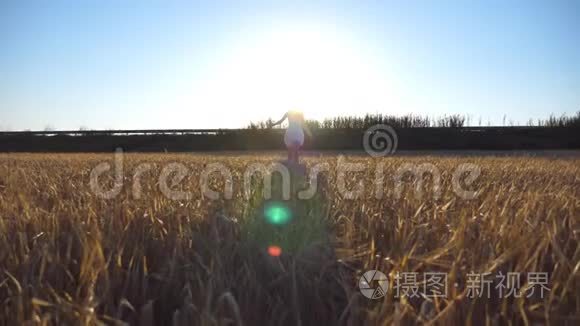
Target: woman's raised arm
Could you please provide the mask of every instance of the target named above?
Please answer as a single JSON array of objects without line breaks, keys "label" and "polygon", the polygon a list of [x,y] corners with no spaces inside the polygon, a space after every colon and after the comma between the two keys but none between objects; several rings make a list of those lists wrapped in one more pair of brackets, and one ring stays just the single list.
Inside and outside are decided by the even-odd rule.
[{"label": "woman's raised arm", "polygon": [[277,122],[272,124],[269,126],[270,128],[280,124],[287,118],[288,113],[285,113],[283,117],[278,121]]}]

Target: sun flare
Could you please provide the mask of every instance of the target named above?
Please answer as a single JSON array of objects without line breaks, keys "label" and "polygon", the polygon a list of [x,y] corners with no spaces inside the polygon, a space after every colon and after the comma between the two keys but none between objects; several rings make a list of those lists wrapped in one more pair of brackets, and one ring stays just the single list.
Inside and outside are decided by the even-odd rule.
[{"label": "sun flare", "polygon": [[303,29],[288,29],[265,32],[250,40],[240,40],[213,73],[203,92],[207,102],[205,105],[219,110],[223,107],[236,108],[244,113],[235,119],[252,120],[263,119],[276,116],[291,108],[298,108],[305,112],[307,119],[318,119],[343,114],[347,114],[357,108],[380,109],[392,99],[386,78],[379,70],[371,55],[360,45],[344,37],[340,38],[336,32],[320,29],[307,28]]}]

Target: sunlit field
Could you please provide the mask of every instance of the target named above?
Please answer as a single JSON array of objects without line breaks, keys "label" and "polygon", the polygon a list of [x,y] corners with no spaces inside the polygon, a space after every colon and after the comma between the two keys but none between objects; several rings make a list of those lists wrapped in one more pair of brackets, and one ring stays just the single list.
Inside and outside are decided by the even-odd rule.
[{"label": "sunlit field", "polygon": [[[0,324],[17,325],[25,323],[55,325],[100,324],[181,325],[412,325],[418,323],[499,325],[504,323],[570,325],[580,323],[580,158],[525,157],[395,156],[385,158],[310,156],[303,160],[310,172],[316,164],[327,163],[329,168],[318,177],[316,190],[306,199],[297,198],[297,192],[309,182],[293,174],[289,201],[282,198],[281,179],[274,173],[271,199],[264,199],[262,180],[258,173],[244,189],[244,174],[250,164],[278,162],[282,156],[268,155],[219,156],[183,154],[128,154],[123,157],[122,184],[118,194],[103,199],[91,186],[91,171],[102,162],[109,162],[113,169],[100,175],[99,184],[104,190],[114,188],[113,154],[0,154]],[[378,270],[388,276],[388,289],[382,298],[368,299],[359,289],[361,275],[369,270]],[[446,289],[439,297],[423,292],[423,275],[436,272],[446,277]],[[232,175],[231,183],[218,173],[208,174],[206,184],[219,198],[207,198],[202,190],[204,172],[211,163],[221,163]],[[401,174],[401,168],[431,163],[441,177],[427,173],[422,188],[415,187],[420,180],[411,173]],[[346,173],[344,185],[349,191],[362,186],[360,194],[345,193],[338,171],[340,162],[362,163],[362,171]],[[489,291],[473,296],[472,275],[489,273]],[[522,275],[511,296],[501,293],[500,275]],[[465,182],[465,176],[453,179],[460,164],[471,163],[481,174],[471,182]],[[181,181],[163,172],[170,163],[184,165],[187,173]],[[409,291],[410,279],[400,280],[400,275],[416,275],[417,293]],[[529,274],[547,275],[546,283],[530,280]],[[469,195],[458,193],[456,180]],[[225,192],[232,185],[231,199]],[[179,192],[188,196],[167,196]]]}]

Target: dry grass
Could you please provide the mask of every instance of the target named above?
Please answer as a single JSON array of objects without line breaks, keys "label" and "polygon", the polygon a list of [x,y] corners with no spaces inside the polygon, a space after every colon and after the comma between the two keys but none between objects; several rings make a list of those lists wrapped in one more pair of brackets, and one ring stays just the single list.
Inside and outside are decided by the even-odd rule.
[{"label": "dry grass", "polygon": [[[112,161],[112,155],[4,154],[0,156],[0,324],[104,324],[125,323],[148,325],[297,325],[340,324],[355,325],[414,324],[428,321],[438,324],[501,324],[511,321],[521,324],[545,323],[577,325],[580,321],[580,216],[580,165],[577,159],[522,158],[398,157],[380,159],[348,158],[367,165],[366,172],[349,175],[350,181],[365,180],[366,196],[356,200],[342,199],[333,172],[327,174],[317,197],[303,203],[292,201],[299,213],[287,228],[273,232],[257,222],[260,202],[255,196],[246,201],[241,191],[242,174],[247,163],[273,161],[274,156],[219,157],[215,156],[130,154],[125,157],[125,185],[120,195],[111,200],[100,199],[89,190],[89,173],[101,161]],[[358,277],[368,269],[378,269],[392,277],[398,272],[448,272],[448,297],[430,301],[423,298],[395,298],[390,291],[383,300],[368,300],[358,292]],[[468,272],[548,272],[550,290],[545,297],[468,299],[466,277]],[[434,199],[428,190],[420,199],[409,185],[398,198],[387,193],[394,185],[390,177],[403,163],[434,163],[442,172],[441,198]],[[213,201],[201,198],[198,175],[206,163],[222,162],[234,171],[234,199]],[[171,161],[186,164],[191,174],[177,186],[195,194],[190,200],[175,201],[167,199],[156,184],[162,167]],[[472,188],[480,190],[478,198],[463,201],[452,191],[451,174],[455,166],[466,161],[481,166],[482,174]],[[265,234],[289,240],[293,248],[277,259],[266,254],[263,241],[253,241],[261,227]],[[154,167],[142,176],[142,198],[132,196],[132,177],[135,167],[145,161]],[[373,183],[376,163],[385,164],[385,198],[375,200]],[[323,162],[336,166],[336,158],[307,158],[307,165]],[[224,184],[216,177],[211,182],[216,189]],[[310,231],[299,240],[292,238]]]}]

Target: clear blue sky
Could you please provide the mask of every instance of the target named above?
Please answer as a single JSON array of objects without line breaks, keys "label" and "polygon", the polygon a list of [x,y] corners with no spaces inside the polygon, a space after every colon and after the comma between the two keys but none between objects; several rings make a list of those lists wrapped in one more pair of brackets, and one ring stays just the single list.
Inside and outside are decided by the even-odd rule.
[{"label": "clear blue sky", "polygon": [[472,123],[501,123],[504,115],[513,120],[523,122],[553,114],[574,113],[580,110],[580,1],[349,1],[314,1],[184,2],[131,0],[18,1],[2,0],[0,4],[0,129],[44,129],[47,124],[57,129],[100,128],[204,128],[245,126],[250,120],[280,117],[287,109],[302,108],[307,118],[320,118],[337,114],[359,114],[379,112],[394,114],[414,113],[433,116],[458,113],[471,116]]}]

